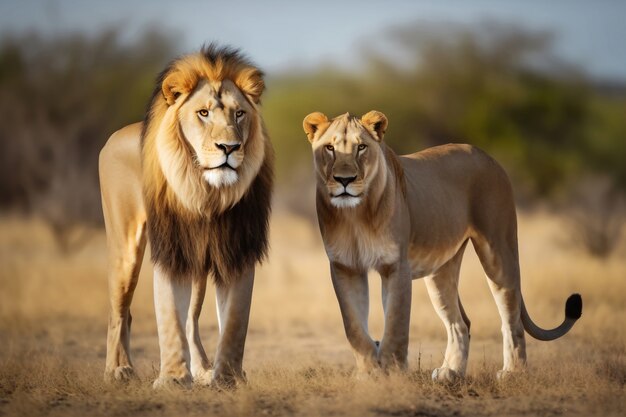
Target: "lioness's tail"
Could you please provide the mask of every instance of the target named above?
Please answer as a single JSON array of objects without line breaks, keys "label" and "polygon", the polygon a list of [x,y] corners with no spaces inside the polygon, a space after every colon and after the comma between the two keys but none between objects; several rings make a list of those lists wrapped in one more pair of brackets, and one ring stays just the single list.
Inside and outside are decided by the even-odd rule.
[{"label": "lioness's tail", "polygon": [[532,321],[526,309],[523,299],[522,298],[521,311],[521,317],[524,328],[529,335],[536,339],[544,341],[550,341],[563,336],[572,328],[574,324],[582,315],[582,297],[578,294],[573,294],[566,300],[565,311],[565,318],[561,325],[551,330],[546,330],[539,327]]}]

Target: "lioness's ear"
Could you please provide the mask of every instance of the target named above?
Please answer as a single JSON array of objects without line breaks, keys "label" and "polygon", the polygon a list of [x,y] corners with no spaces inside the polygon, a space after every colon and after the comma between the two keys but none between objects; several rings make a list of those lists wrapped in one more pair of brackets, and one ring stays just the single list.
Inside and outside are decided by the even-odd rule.
[{"label": "lioness's ear", "polygon": [[387,117],[382,113],[374,110],[367,113],[361,117],[362,124],[368,128],[376,134],[375,140],[382,141],[387,128],[388,122]]},{"label": "lioness's ear", "polygon": [[259,103],[261,95],[266,87],[263,78],[263,72],[256,68],[250,67],[239,72],[234,83],[257,104]]},{"label": "lioness's ear", "polygon": [[162,83],[162,92],[165,99],[168,105],[172,105],[180,94],[190,92],[189,80],[185,77],[178,71],[170,73],[166,76]]},{"label": "lioness's ear", "polygon": [[329,122],[327,116],[320,112],[313,112],[305,117],[303,123],[303,128],[310,142],[313,143],[315,134],[319,128],[321,124]]}]

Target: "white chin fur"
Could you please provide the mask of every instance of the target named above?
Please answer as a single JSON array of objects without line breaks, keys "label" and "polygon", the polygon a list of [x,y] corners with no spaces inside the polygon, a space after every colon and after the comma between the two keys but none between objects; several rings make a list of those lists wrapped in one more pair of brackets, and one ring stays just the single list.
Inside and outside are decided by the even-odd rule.
[{"label": "white chin fur", "polygon": [[237,172],[231,169],[227,168],[220,168],[218,169],[208,170],[203,173],[203,178],[212,186],[217,188],[234,184],[238,180],[238,176]]},{"label": "white chin fur", "polygon": [[348,196],[342,197],[331,197],[331,204],[338,208],[351,208],[355,207],[360,204],[362,198],[358,197]]}]

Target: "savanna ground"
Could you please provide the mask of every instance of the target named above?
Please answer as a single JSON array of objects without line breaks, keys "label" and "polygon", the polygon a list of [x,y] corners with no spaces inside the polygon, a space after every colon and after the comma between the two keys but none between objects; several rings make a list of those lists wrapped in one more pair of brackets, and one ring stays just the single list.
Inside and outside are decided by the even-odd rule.
[{"label": "savanna ground", "polygon": [[[68,256],[60,253],[48,228],[38,220],[0,219],[0,416],[70,415],[153,416],[176,415],[280,415],[426,416],[475,415],[624,415],[626,408],[626,248],[624,243],[608,261],[592,258],[573,244],[564,222],[548,214],[521,215],[519,227],[523,293],[531,315],[542,326],[551,327],[562,321],[565,298],[574,291],[583,294],[584,316],[567,336],[550,343],[528,340],[529,373],[499,383],[494,377],[502,362],[499,316],[473,249],[467,251],[461,277],[461,296],[473,324],[468,377],[456,386],[440,386],[430,381],[430,371],[441,364],[445,347],[445,332],[429,301],[422,281],[414,282],[409,372],[363,381],[352,377],[354,361],[346,341],[318,231],[310,223],[279,210],[273,215],[271,256],[257,273],[244,365],[250,382],[233,391],[219,392],[205,387],[189,391],[155,392],[150,387],[158,372],[158,348],[152,299],[151,268],[145,262],[133,304],[132,352],[141,380],[123,388],[103,384],[107,314],[106,251],[104,232],[99,229],[84,247]],[[203,342],[210,355],[215,350],[217,330],[213,291],[208,291],[201,322]],[[370,329],[378,337],[383,329],[379,278],[372,274]]]}]

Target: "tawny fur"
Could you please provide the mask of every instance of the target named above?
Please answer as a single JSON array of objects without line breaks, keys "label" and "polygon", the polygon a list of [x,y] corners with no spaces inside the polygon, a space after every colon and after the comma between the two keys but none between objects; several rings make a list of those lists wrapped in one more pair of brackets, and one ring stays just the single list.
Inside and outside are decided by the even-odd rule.
[{"label": "tawny fur", "polygon": [[[217,51],[210,48],[202,53],[174,61],[158,78],[162,81],[155,90],[142,130],[143,193],[147,211],[148,231],[153,261],[179,277],[212,275],[218,284],[261,260],[267,253],[267,232],[273,175],[273,152],[257,113],[251,125],[250,138],[246,147],[252,150],[239,170],[241,179],[232,187],[213,189],[202,180],[202,172],[194,166],[192,153],[187,142],[181,136],[175,111],[167,115],[168,106],[179,106],[184,103],[183,96],[174,101],[175,94],[186,95],[193,91],[201,80],[218,83],[226,79],[233,80],[239,89],[247,94],[255,108],[264,87],[262,73],[233,51]],[[167,141],[167,152],[158,152],[159,140]],[[165,172],[163,165],[163,154],[167,154],[169,171]]]},{"label": "tawny fur", "polygon": [[[250,306],[255,265],[267,255],[268,224],[273,183],[273,150],[264,128],[260,112],[260,96],[264,89],[263,73],[236,51],[211,45],[200,52],[174,60],[159,77],[144,122],[128,126],[113,134],[100,154],[100,180],[109,254],[109,287],[111,307],[109,323],[105,377],[110,380],[126,380],[134,375],[130,354],[130,307],[147,239],[150,243],[155,273],[155,297],[161,354],[161,371],[155,387],[173,383],[187,385],[193,379],[198,382],[231,381],[244,375],[241,366]],[[220,338],[212,372],[198,334],[198,320],[209,274],[218,287],[217,298],[220,321]],[[219,186],[209,184],[205,178],[208,169],[229,170],[211,165],[216,158],[231,166],[230,177],[235,179]],[[221,143],[237,144],[237,149],[225,155]]]},{"label": "tawny fur", "polygon": [[[434,380],[452,380],[465,374],[469,345],[469,321],[458,296],[458,276],[463,253],[468,241],[472,241],[484,268],[501,315],[504,346],[504,373],[521,370],[526,363],[524,330],[541,340],[552,340],[565,334],[580,316],[582,305],[578,294],[569,298],[564,322],[557,329],[545,330],[535,325],[526,311],[521,294],[517,244],[516,215],[512,189],[505,171],[487,154],[470,145],[447,145],[404,156],[398,156],[383,142],[388,120],[381,112],[373,111],[359,118],[346,114],[331,120],[317,111],[304,118],[303,127],[313,147],[317,181],[317,210],[320,229],[331,265],[331,275],[342,313],[346,334],[355,354],[359,373],[394,365],[406,368],[412,279],[425,278],[430,297],[447,330],[448,345],[442,366],[433,372]],[[367,330],[368,301],[367,292],[367,272],[376,269],[382,276],[385,331],[380,345],[373,342]],[[361,201],[352,208],[341,203],[341,198]]]}]

